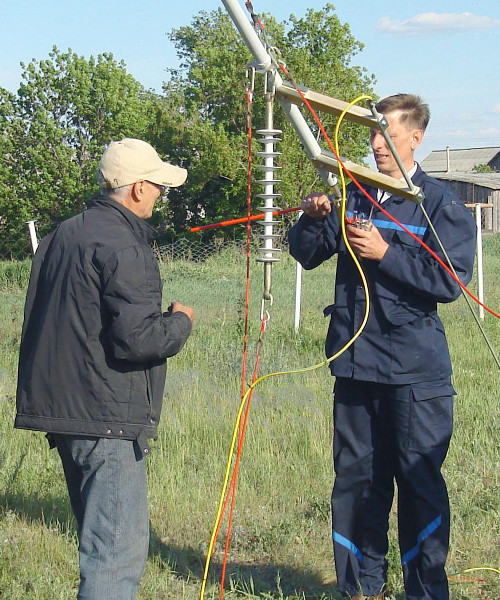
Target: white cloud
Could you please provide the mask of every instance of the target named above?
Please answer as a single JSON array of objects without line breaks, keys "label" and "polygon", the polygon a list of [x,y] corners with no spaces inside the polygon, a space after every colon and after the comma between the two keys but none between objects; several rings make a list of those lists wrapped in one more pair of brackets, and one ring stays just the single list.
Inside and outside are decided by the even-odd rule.
[{"label": "white cloud", "polygon": [[434,35],[444,33],[455,33],[465,31],[482,30],[492,28],[500,27],[500,19],[496,19],[484,16],[480,16],[467,12],[461,14],[451,13],[440,13],[430,12],[416,15],[410,19],[405,20],[391,19],[385,16],[379,20],[376,26],[378,31],[392,35],[404,35],[408,36],[427,35]]},{"label": "white cloud", "polygon": [[500,103],[496,104],[493,108],[493,112],[499,112],[500,114]]}]

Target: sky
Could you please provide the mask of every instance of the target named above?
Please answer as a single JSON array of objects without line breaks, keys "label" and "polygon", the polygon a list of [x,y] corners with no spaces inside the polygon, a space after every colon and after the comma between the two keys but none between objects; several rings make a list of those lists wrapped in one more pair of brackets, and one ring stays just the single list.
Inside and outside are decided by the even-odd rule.
[{"label": "sky", "polygon": [[[496,0],[446,0],[403,3],[399,0],[376,2],[365,0],[332,0],[340,21],[349,25],[355,38],[366,47],[354,57],[352,64],[363,67],[376,76],[375,92],[381,97],[400,92],[418,93],[431,107],[431,121],[422,144],[415,156],[420,161],[433,150],[500,146],[500,2]],[[156,2],[152,0],[55,0],[45,3],[32,0],[1,0],[0,25],[0,86],[16,93],[21,80],[21,62],[47,59],[54,44],[63,52],[69,48],[86,58],[110,51],[115,59],[124,61],[129,72],[146,87],[160,92],[167,77],[165,69],[177,66],[177,54],[168,34],[172,29],[191,24],[193,17],[201,11],[225,10],[221,0],[189,0]],[[254,11],[259,14],[270,13],[279,21],[284,21],[292,14],[299,18],[304,17],[308,8],[319,10],[326,5],[326,0],[252,0]]]}]

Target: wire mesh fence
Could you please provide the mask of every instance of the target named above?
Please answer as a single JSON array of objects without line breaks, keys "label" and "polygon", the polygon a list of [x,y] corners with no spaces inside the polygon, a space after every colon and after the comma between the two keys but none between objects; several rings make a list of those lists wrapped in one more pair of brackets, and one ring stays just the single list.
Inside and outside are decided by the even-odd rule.
[{"label": "wire mesh fence", "polygon": [[23,260],[32,256],[32,249],[28,227],[27,224],[24,228],[17,231],[13,230],[0,230],[0,260]]},{"label": "wire mesh fence", "polygon": [[[244,252],[246,248],[246,242],[242,240],[224,240],[220,238],[216,238],[210,241],[202,241],[195,239],[179,238],[171,242],[158,244],[155,249],[157,256],[163,260],[186,260],[196,262],[201,262],[214,255],[219,253],[228,248],[233,248]],[[28,224],[16,230],[0,227],[0,260],[22,260],[29,259],[33,253],[32,244]],[[491,233],[488,220],[487,208],[481,208],[481,226],[483,233]],[[280,247],[286,244],[286,227],[282,226],[278,232],[282,239],[276,241]],[[255,250],[260,244],[258,234],[253,234],[252,239],[252,246]],[[469,205],[469,209],[474,210],[474,205]]]},{"label": "wire mesh fence", "polygon": [[[209,258],[230,248],[242,253],[246,252],[246,240],[225,240],[218,238],[208,241],[201,241],[196,239],[180,238],[171,242],[156,244],[154,250],[160,260],[183,260],[195,262],[202,262]],[[32,242],[27,224],[26,226],[16,231],[0,231],[0,260],[7,261],[25,260],[30,258],[33,254]],[[259,244],[258,235],[253,235],[251,240],[252,250],[256,251]],[[281,244],[286,243],[286,237],[283,232],[282,239],[277,241]]]},{"label": "wire mesh fence", "polygon": [[181,238],[170,243],[157,246],[155,249],[158,256],[162,260],[184,260],[194,262],[202,262],[209,257],[219,253],[229,248],[244,252],[246,249],[246,242],[239,240],[223,241],[225,240],[215,240],[208,242],[201,242],[197,240],[190,240],[185,238]]}]

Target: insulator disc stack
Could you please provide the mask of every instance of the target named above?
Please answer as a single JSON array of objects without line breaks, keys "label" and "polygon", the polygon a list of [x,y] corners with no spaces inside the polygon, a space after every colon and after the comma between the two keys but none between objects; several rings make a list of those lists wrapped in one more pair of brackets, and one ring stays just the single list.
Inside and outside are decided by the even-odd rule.
[{"label": "insulator disc stack", "polygon": [[282,195],[276,191],[275,186],[281,183],[281,180],[276,178],[276,172],[282,167],[275,165],[274,159],[282,153],[275,151],[274,145],[281,141],[281,137],[282,131],[274,128],[256,130],[260,137],[256,140],[262,144],[264,149],[256,154],[264,159],[264,164],[255,166],[263,171],[264,175],[263,179],[256,180],[256,183],[263,185],[263,192],[256,195],[264,200],[264,205],[259,208],[265,215],[264,219],[260,224],[264,227],[264,232],[258,236],[262,241],[261,245],[258,249],[259,255],[258,262],[270,263],[277,262],[281,260],[276,254],[282,252],[280,248],[275,247],[275,240],[279,239],[281,236],[275,232],[276,225],[281,224],[273,219],[273,213],[281,209],[273,203]]}]

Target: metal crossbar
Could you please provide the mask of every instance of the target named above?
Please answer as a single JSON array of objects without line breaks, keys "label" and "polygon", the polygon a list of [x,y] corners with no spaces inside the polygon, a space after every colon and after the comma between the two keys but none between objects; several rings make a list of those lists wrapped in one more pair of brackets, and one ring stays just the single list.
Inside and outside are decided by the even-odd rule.
[{"label": "metal crossbar", "polygon": [[[254,68],[259,72],[267,75],[274,90],[276,97],[296,132],[307,154],[317,168],[325,183],[331,186],[335,185],[340,166],[338,160],[328,152],[322,150],[300,110],[305,100],[315,109],[340,116],[349,105],[345,102],[313,91],[307,88],[303,90],[282,79],[278,71],[279,66],[252,27],[237,0],[221,0],[255,59]],[[382,115],[378,114],[373,105],[370,110],[353,105],[345,114],[346,119],[381,132],[388,144],[402,170],[406,184],[398,180],[349,161],[341,161],[349,171],[361,182],[401,196],[420,204],[424,198],[423,191],[413,185],[386,131],[387,123]]]}]

